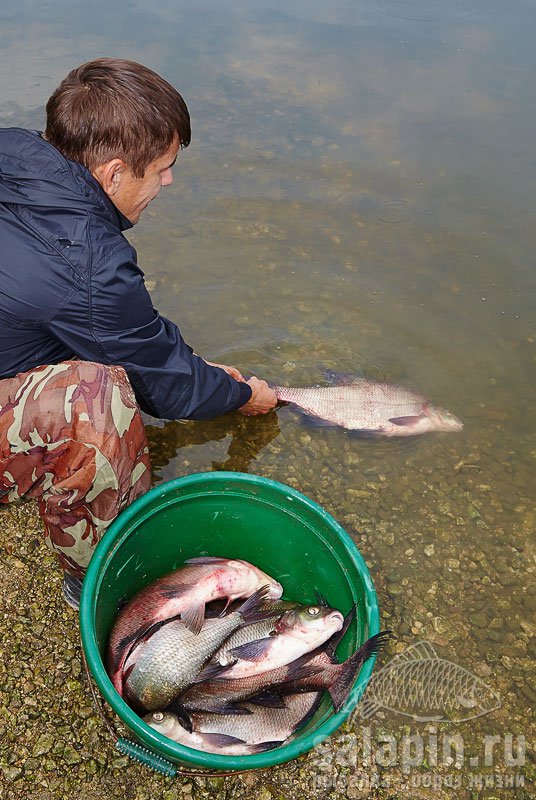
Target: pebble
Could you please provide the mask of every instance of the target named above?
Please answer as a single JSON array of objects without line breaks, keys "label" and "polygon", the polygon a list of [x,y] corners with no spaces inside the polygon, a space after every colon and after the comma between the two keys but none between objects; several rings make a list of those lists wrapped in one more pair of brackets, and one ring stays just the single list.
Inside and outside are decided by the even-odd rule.
[{"label": "pebble", "polygon": [[23,774],[23,770],[18,767],[7,766],[2,767],[2,771],[5,777],[8,782],[13,782]]},{"label": "pebble", "polygon": [[40,735],[36,742],[32,751],[32,756],[40,756],[45,754],[49,752],[53,746],[55,741],[55,737],[51,734],[45,733]]}]

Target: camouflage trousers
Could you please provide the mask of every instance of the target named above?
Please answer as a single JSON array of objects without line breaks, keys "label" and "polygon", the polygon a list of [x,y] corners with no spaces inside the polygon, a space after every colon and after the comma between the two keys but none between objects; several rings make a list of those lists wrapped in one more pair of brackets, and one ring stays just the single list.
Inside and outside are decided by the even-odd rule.
[{"label": "camouflage trousers", "polygon": [[97,542],[120,511],[150,488],[150,464],[144,427],[134,394],[125,372],[121,367],[78,361],[68,361],[55,365],[45,365],[0,382],[0,502],[5,503],[24,497],[36,499],[44,525],[46,542],[59,559],[61,566],[73,576],[83,577]]}]

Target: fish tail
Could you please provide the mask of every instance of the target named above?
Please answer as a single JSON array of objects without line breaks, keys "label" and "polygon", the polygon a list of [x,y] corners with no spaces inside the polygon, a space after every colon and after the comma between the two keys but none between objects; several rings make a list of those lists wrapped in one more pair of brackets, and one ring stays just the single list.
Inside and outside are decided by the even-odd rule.
[{"label": "fish tail", "polygon": [[378,652],[385,644],[391,635],[391,631],[383,631],[371,637],[351,656],[345,661],[335,668],[335,679],[327,688],[330,694],[335,710],[339,712],[344,703],[347,699],[359,671],[363,663]]},{"label": "fish tail", "polygon": [[273,615],[273,611],[261,608],[268,598],[270,589],[269,585],[264,585],[252,594],[237,610],[244,622],[253,622],[268,618]]}]

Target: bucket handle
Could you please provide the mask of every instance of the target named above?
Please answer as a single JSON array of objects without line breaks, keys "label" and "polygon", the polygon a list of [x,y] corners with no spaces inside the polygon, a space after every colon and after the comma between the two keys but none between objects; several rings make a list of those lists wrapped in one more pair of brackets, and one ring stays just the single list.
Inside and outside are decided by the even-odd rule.
[{"label": "bucket handle", "polygon": [[165,758],[136,743],[122,737],[119,737],[116,742],[116,748],[123,754],[127,755],[134,760],[150,767],[153,771],[158,772],[168,777],[175,778],[178,773],[177,767]]}]

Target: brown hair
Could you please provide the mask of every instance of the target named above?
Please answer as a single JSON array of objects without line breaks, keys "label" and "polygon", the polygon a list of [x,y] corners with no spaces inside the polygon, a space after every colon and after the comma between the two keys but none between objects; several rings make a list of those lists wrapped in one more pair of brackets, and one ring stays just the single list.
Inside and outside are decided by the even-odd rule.
[{"label": "brown hair", "polygon": [[152,70],[135,62],[114,58],[100,58],[83,64],[70,72],[49,99],[46,106],[47,121],[45,136],[66,158],[81,163],[90,170],[114,158],[122,158],[137,178],[143,177],[147,165],[165,153],[178,137],[181,149],[189,146],[191,135],[189,112],[183,99],[174,87]]}]

